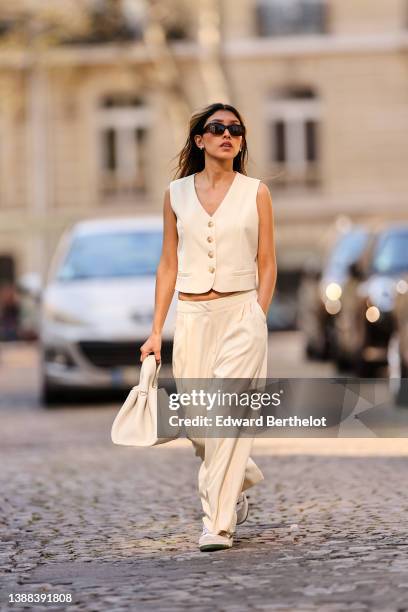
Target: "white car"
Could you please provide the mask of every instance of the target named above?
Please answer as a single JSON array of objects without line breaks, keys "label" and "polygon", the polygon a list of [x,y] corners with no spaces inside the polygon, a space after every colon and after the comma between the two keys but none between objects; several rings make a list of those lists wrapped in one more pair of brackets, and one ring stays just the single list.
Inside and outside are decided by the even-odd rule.
[{"label": "white car", "polygon": [[[42,381],[42,399],[46,404],[69,397],[70,390],[81,388],[129,388],[138,382],[140,363],[140,347],[150,334],[154,310],[155,288],[155,276],[162,245],[162,217],[157,217],[97,219],[81,221],[63,235],[51,263],[41,304],[40,337]],[[172,342],[175,324],[176,300],[174,295],[162,333],[162,375],[171,377]]]}]

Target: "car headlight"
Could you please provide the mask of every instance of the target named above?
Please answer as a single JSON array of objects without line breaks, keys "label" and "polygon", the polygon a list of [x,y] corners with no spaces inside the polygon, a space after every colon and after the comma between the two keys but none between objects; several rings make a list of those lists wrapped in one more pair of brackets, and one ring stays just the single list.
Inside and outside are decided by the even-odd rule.
[{"label": "car headlight", "polygon": [[380,317],[380,310],[375,306],[369,306],[367,309],[365,314],[366,318],[370,323],[374,323],[378,321]]},{"label": "car headlight", "polygon": [[325,290],[325,294],[328,299],[334,302],[338,301],[340,298],[342,294],[342,289],[341,287],[338,283],[332,282],[326,286]]},{"label": "car headlight", "polygon": [[325,308],[327,313],[331,315],[335,315],[339,313],[341,309],[341,304],[340,300],[327,300],[325,303]]},{"label": "car headlight", "polygon": [[43,309],[43,313],[46,318],[54,322],[67,325],[78,326],[84,326],[88,324],[85,320],[81,319],[70,313],[61,310],[51,305],[45,305]]}]

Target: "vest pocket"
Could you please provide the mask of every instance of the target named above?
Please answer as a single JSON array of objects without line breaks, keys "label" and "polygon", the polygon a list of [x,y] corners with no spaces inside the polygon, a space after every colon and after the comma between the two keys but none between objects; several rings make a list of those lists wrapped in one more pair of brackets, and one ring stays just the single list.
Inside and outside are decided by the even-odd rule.
[{"label": "vest pocket", "polygon": [[179,277],[187,277],[192,276],[192,273],[190,272],[178,272],[177,275]]},{"label": "vest pocket", "polygon": [[239,276],[240,275],[250,275],[255,274],[255,271],[252,269],[247,269],[245,270],[235,270],[230,272],[232,273],[230,274]]}]

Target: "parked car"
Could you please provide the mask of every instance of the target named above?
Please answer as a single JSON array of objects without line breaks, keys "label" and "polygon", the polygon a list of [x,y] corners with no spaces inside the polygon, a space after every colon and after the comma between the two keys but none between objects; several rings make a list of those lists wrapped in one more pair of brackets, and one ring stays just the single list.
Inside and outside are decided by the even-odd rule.
[{"label": "parked car", "polygon": [[402,276],[408,271],[408,225],[392,225],[380,231],[372,233],[366,247],[357,262],[351,264],[349,269],[350,277],[344,287],[341,310],[335,320],[336,343],[337,349],[336,361],[339,368],[351,365],[359,376],[370,376],[376,373],[377,368],[387,364],[388,344],[394,327],[392,313],[394,306],[397,285]]},{"label": "parked car", "polygon": [[389,386],[397,405],[408,406],[408,275],[398,281],[396,288],[396,297],[393,311],[394,325],[394,330],[391,336],[388,347],[388,364]]},{"label": "parked car", "polygon": [[316,266],[306,269],[300,285],[298,295],[298,325],[303,334],[306,355],[313,358],[326,359],[330,357],[335,349],[333,331],[334,319],[340,310],[343,285],[347,279],[349,266],[353,262],[359,257],[367,241],[369,233],[366,229],[360,226],[356,226],[338,236],[334,246],[328,253],[321,270]]},{"label": "parked car", "polygon": [[[140,347],[150,334],[154,309],[155,275],[161,252],[162,240],[162,217],[114,218],[81,221],[62,237],[52,261],[42,299],[40,329],[42,376],[42,397],[45,404],[69,395],[71,389],[126,387],[137,383],[140,364]],[[163,330],[162,363],[171,363],[176,299],[171,303]]]}]

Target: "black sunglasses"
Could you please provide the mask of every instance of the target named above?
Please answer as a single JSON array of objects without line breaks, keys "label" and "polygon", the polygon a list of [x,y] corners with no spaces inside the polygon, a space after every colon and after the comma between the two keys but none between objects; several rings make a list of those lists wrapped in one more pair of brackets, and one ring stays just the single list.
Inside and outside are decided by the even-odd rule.
[{"label": "black sunglasses", "polygon": [[215,135],[219,136],[224,134],[225,129],[227,129],[230,135],[234,137],[235,136],[242,136],[245,132],[245,127],[241,124],[235,124],[225,125],[219,122],[212,122],[203,127],[203,133],[209,132]]}]

